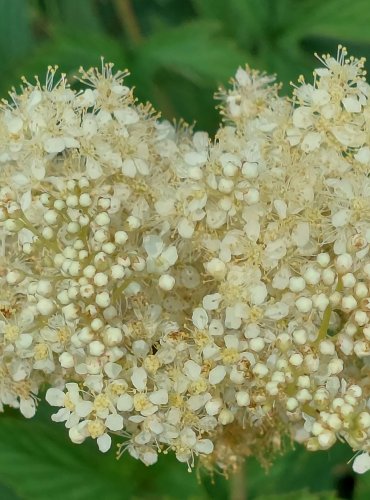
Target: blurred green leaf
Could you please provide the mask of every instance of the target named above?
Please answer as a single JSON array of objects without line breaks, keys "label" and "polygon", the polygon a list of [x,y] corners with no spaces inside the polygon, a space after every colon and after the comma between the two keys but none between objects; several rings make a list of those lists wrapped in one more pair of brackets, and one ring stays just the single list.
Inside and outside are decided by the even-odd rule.
[{"label": "blurred green leaf", "polygon": [[115,63],[117,67],[121,69],[127,67],[127,61],[123,50],[119,42],[105,35],[101,35],[94,33],[74,33],[56,32],[54,38],[41,44],[34,51],[31,58],[25,60],[14,69],[14,73],[11,73],[7,78],[2,80],[0,90],[2,94],[23,75],[32,80],[33,75],[39,75],[42,82],[47,69],[48,65],[58,65],[61,71],[69,74],[75,74],[78,70],[80,66],[87,68],[101,65],[100,57],[104,57],[105,61]]},{"label": "blurred green leaf", "polygon": [[318,494],[314,494],[310,493],[306,490],[295,491],[287,494],[278,494],[263,496],[258,496],[255,500],[337,500],[338,498],[335,493],[329,492],[322,492]]},{"label": "blurred green leaf", "polygon": [[219,23],[213,22],[197,21],[159,32],[149,38],[140,46],[136,55],[135,69],[144,77],[152,77],[159,69],[166,68],[201,86],[215,85],[215,82],[222,82],[233,74],[238,66],[244,62],[245,54],[236,47],[235,42],[221,35]]},{"label": "blurred green leaf", "polygon": [[246,469],[248,488],[251,498],[256,498],[260,495],[272,495],[278,493],[289,493],[304,488],[313,493],[317,493],[321,491],[331,491],[335,489],[337,478],[340,475],[351,473],[350,467],[346,466],[346,462],[351,458],[352,454],[348,446],[340,444],[338,444],[327,452],[320,451],[313,453],[308,452],[301,446],[297,446],[295,450],[289,451],[280,457],[276,457],[271,466],[267,471],[253,458],[248,461]]},{"label": "blurred green leaf", "polygon": [[48,0],[45,4],[45,11],[51,22],[55,23],[55,25],[68,26],[68,30],[73,30],[77,32],[83,32],[92,31],[100,34],[102,30],[100,20],[97,14],[96,3],[94,0]]},{"label": "blurred green leaf", "polygon": [[[252,53],[257,51],[256,43],[263,43],[266,36],[266,26],[269,22],[270,6],[269,0],[230,0],[226,2],[223,0],[193,0],[194,5],[199,15],[206,19],[214,19],[222,23],[226,33],[234,38],[244,47]],[[275,2],[280,4],[286,2],[283,0],[280,2]]]},{"label": "blurred green leaf", "polygon": [[129,499],[133,491],[136,481],[121,464],[114,460],[114,455],[103,456],[89,447],[77,446],[69,442],[67,436],[59,432],[57,426],[48,425],[43,423],[22,421],[4,417],[0,418],[0,476],[1,480],[19,494],[28,500],[48,500],[52,498],[56,500],[83,500],[99,498],[108,498],[112,500]]},{"label": "blurred green leaf", "polygon": [[0,0],[0,56],[3,70],[6,65],[10,63],[14,63],[19,59],[29,53],[33,41],[30,27],[30,23],[27,0]]},{"label": "blurred green leaf", "polygon": [[19,496],[13,491],[6,486],[2,484],[0,484],[0,496],[1,500],[21,500]]},{"label": "blurred green leaf", "polygon": [[309,35],[332,37],[340,41],[365,42],[370,43],[370,9],[368,0],[327,0],[324,2],[320,0],[306,0],[295,4],[294,11],[294,22],[289,25],[289,35],[293,36],[297,39]]},{"label": "blurred green leaf", "polygon": [[[188,474],[186,464],[178,463],[173,457],[163,456],[157,465],[147,467],[127,454],[117,461],[113,450],[106,454],[100,453],[92,439],[81,445],[75,445],[69,441],[68,434],[64,427],[50,421],[50,410],[45,404],[41,404],[40,411],[33,420],[25,420],[20,417],[0,416],[0,481],[5,487],[2,492],[0,484],[0,500],[18,500],[18,496],[26,500],[135,500],[177,499],[180,488],[182,500],[205,500],[209,498],[195,473]],[[216,496],[215,500],[223,500],[224,497]],[[10,496],[2,495],[3,491]]]},{"label": "blurred green leaf", "polygon": [[[212,95],[216,88],[217,84],[225,83],[233,75],[240,64],[244,64],[246,56],[232,41],[220,33],[220,25],[216,22],[197,21],[174,28],[163,30],[148,38],[138,49],[133,64],[132,70],[140,98],[149,98],[157,107],[161,106],[167,118],[180,117],[179,109],[184,112],[183,117],[188,121],[192,122],[202,115],[196,105],[191,106],[191,102],[199,100],[197,95],[191,99],[189,88],[196,94],[201,89],[207,89],[208,97],[207,102],[208,110],[203,111],[207,114],[214,106]],[[183,100],[185,95],[190,97],[189,108]],[[191,86],[179,84],[180,79],[191,84]],[[171,86],[168,82],[172,79],[176,84]]]}]

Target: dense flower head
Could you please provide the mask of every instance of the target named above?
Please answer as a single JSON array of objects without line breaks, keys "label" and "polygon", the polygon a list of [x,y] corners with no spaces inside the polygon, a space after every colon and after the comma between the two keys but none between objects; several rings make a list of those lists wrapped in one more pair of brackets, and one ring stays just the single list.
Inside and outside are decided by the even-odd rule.
[{"label": "dense flower head", "polygon": [[[300,78],[291,98],[281,97],[272,77],[239,67],[230,90],[220,92],[223,121],[213,142],[205,133],[163,122],[150,106],[138,104],[124,80],[128,72],[114,72],[111,65],[81,73],[82,90],[73,90],[63,76],[55,83],[55,69],[49,69],[45,84],[25,82],[20,94],[12,92],[0,112],[0,405],[17,406],[26,418],[34,415],[39,394],[47,387],[46,400],[57,409],[52,420],[65,423],[72,441],[78,444],[91,437],[103,453],[110,448],[113,433],[122,441],[120,448],[149,465],[156,462],[159,452],[173,451],[178,459],[192,467],[198,455],[206,467],[233,468],[247,454],[263,455],[279,449],[286,435],[313,451],[327,449],[343,438],[355,450],[370,452],[370,106],[363,59],[347,58],[346,50],[340,46],[337,57],[324,56],[311,84]],[[356,463],[359,471],[369,456],[365,452]]]}]

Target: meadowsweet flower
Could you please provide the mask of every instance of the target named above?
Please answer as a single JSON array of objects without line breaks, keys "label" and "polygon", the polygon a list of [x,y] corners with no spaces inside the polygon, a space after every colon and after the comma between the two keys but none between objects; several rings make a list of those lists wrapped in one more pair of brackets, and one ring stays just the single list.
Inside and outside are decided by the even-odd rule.
[{"label": "meadowsweet flower", "polygon": [[206,134],[160,121],[150,106],[138,103],[125,83],[127,72],[114,73],[111,64],[81,73],[82,91],[71,89],[64,75],[56,82],[54,69],[49,69],[45,84],[29,82],[0,109],[0,405],[19,408],[26,418],[34,416],[39,391],[47,384],[46,401],[59,409],[51,419],[64,423],[74,444],[93,438],[103,453],[111,447],[113,433],[122,441],[121,448],[148,465],[155,463],[161,451],[171,451],[191,468],[197,456],[206,467],[228,468],[251,452],[261,458],[278,448],[283,434],[305,444],[309,450],[329,449],[339,438],[360,453],[353,462],[355,471],[367,471],[370,448],[369,376],[370,336],[370,237],[368,168],[370,161],[368,134],[369,85],[364,80],[363,59],[348,58],[344,48],[339,48],[337,58],[322,56],[312,84],[300,79],[293,89],[293,100],[280,96],[273,78],[247,68],[238,70],[231,89],[219,91],[223,121],[213,143]]}]

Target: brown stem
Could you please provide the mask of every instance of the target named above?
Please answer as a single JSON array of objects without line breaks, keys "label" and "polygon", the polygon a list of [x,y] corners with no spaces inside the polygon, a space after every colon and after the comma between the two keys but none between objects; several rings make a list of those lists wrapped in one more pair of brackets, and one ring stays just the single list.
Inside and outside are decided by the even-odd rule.
[{"label": "brown stem", "polygon": [[131,2],[131,0],[115,0],[114,2],[122,25],[126,33],[133,45],[137,45],[141,42],[143,38],[139,24]]},{"label": "brown stem", "polygon": [[230,494],[229,496],[230,500],[247,500],[247,493],[245,463],[242,463],[239,467],[230,477],[229,481],[230,487]]}]

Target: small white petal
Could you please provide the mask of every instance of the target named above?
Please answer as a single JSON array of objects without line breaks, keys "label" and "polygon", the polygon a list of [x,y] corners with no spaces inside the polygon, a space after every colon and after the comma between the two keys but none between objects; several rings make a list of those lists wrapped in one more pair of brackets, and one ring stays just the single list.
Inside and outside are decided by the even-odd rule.
[{"label": "small white petal", "polygon": [[117,403],[117,409],[120,411],[131,411],[133,407],[133,399],[131,395],[127,394],[123,394],[118,398]]},{"label": "small white petal", "polygon": [[192,315],[192,321],[195,327],[199,329],[200,330],[202,330],[206,328],[208,324],[208,316],[206,311],[202,308],[195,308]]},{"label": "small white petal", "polygon": [[64,406],[65,397],[65,393],[59,389],[55,388],[49,388],[46,393],[45,400],[52,406]]},{"label": "small white petal", "polygon": [[356,457],[353,462],[353,471],[359,474],[362,474],[370,470],[370,455],[367,453],[363,453],[361,454],[356,456]]},{"label": "small white petal", "polygon": [[75,410],[76,414],[80,417],[83,418],[87,417],[90,414],[93,409],[93,403],[90,401],[81,401],[76,405]]},{"label": "small white petal", "polygon": [[48,153],[57,153],[62,152],[65,148],[65,142],[64,138],[58,137],[54,138],[53,137],[46,139],[44,142],[44,150]]},{"label": "small white petal", "polygon": [[212,442],[208,439],[203,439],[199,441],[198,441],[195,446],[195,449],[198,453],[209,454],[213,452],[214,446]]},{"label": "small white petal", "polygon": [[144,368],[142,367],[135,367],[133,370],[132,377],[131,375],[131,380],[134,386],[137,390],[142,391],[145,389],[147,381],[147,374]]},{"label": "small white petal", "polygon": [[204,309],[209,310],[217,310],[222,299],[222,295],[219,293],[215,293],[205,296],[203,299],[203,305]]},{"label": "small white petal", "polygon": [[25,418],[31,418],[35,415],[36,411],[36,407],[35,402],[32,398],[27,398],[29,399],[21,399],[20,402],[20,410],[22,414]]},{"label": "small white petal", "polygon": [[164,389],[160,389],[156,391],[155,391],[149,395],[149,399],[153,404],[158,405],[163,405],[168,403],[168,392]]},{"label": "small white petal", "polygon": [[105,423],[106,426],[109,430],[114,431],[122,430],[123,428],[124,421],[122,416],[118,414],[111,414],[106,418]]},{"label": "small white petal", "polygon": [[192,380],[196,380],[200,377],[201,371],[201,366],[193,361],[194,360],[189,360],[185,362],[183,371],[186,376]]},{"label": "small white petal", "polygon": [[106,452],[110,449],[111,445],[111,437],[107,434],[106,433],[101,436],[97,438],[97,444],[100,451],[104,453]]},{"label": "small white petal", "polygon": [[226,369],[224,366],[220,365],[212,369],[209,374],[209,382],[213,385],[215,385],[221,382],[224,378],[226,374]]}]

